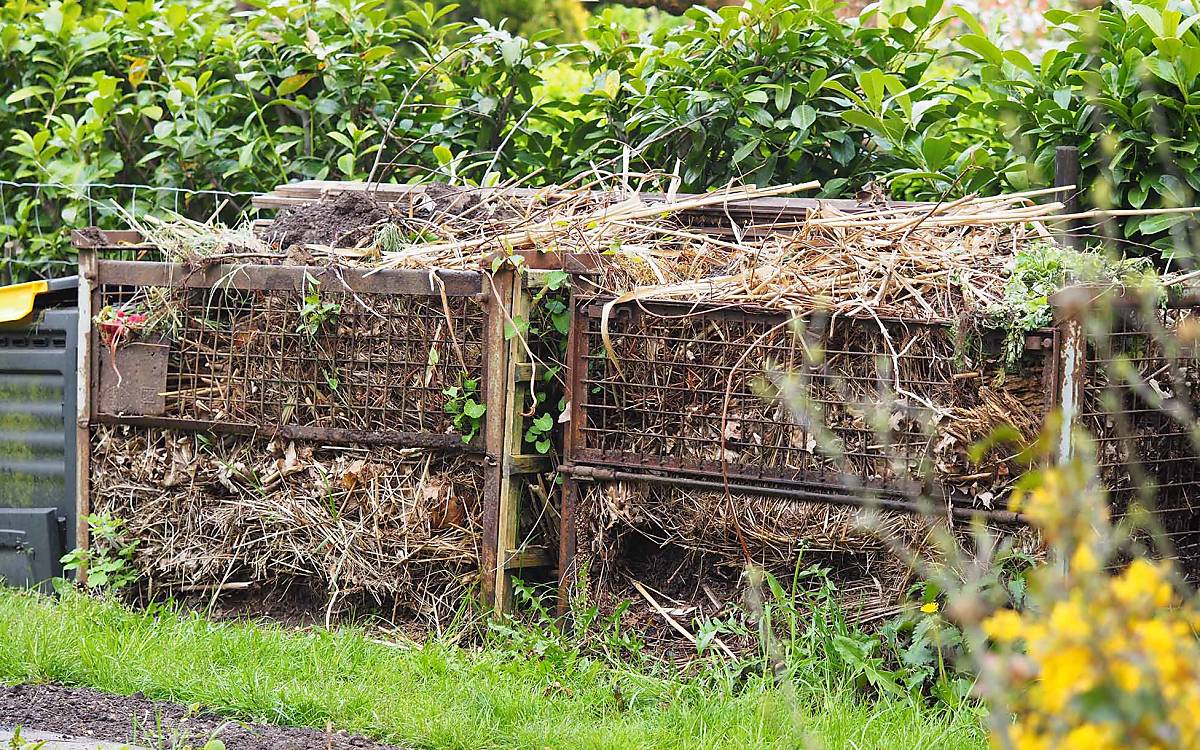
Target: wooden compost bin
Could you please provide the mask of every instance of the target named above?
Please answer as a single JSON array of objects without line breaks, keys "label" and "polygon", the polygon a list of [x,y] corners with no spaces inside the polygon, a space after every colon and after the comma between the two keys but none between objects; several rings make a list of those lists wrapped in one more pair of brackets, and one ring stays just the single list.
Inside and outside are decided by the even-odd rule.
[{"label": "wooden compost bin", "polygon": [[[511,272],[390,270],[264,265],[197,265],[108,259],[94,237],[80,253],[86,310],[80,310],[87,388],[81,423],[81,512],[111,512],[139,544],[135,560],[155,590],[219,593],[248,590],[264,594],[295,585],[316,592],[322,608],[359,601],[426,628],[445,625],[469,599],[479,596],[490,606],[506,607],[511,570],[546,565],[550,556],[544,546],[520,545],[520,500],[545,483],[546,462],[523,460],[508,437],[521,430],[512,395],[516,366],[502,328],[523,288]],[[458,416],[470,401],[487,408],[466,419]]]}]

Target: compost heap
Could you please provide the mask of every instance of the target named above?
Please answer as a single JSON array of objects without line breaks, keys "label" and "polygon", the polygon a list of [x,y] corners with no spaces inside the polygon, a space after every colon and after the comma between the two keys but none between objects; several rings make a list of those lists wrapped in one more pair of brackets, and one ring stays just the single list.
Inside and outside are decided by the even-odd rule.
[{"label": "compost heap", "polygon": [[174,592],[213,594],[251,588],[283,590],[295,585],[333,612],[353,605],[371,605],[396,620],[434,630],[448,626],[477,581],[481,533],[481,467],[467,456],[439,456],[426,451],[375,446],[337,447],[304,442],[179,432],[158,429],[102,426],[93,431],[91,467],[92,511],[123,520],[123,533],[136,540],[135,563],[151,585]]},{"label": "compost heap", "polygon": [[[794,221],[743,208],[744,201],[808,190],[812,185],[730,188],[695,198],[556,188],[525,192],[427,187],[386,205],[363,193],[344,193],[286,210],[263,232],[221,230],[185,223],[148,223],[144,232],[173,258],[192,264],[238,260],[429,269],[487,269],[520,253],[553,251],[588,259],[603,271],[584,280],[603,312],[592,351],[602,351],[598,390],[632,391],[607,427],[625,452],[670,451],[678,459],[848,475],[865,484],[908,479],[939,502],[984,509],[1000,506],[1018,471],[1013,446],[971,461],[967,448],[1004,424],[1014,428],[1017,442],[1033,440],[1049,403],[1037,354],[1002,359],[987,324],[996,317],[1016,253],[1052,240],[1040,220],[1062,211],[1061,203],[1033,203],[1036,192],[918,206],[864,205],[851,212],[820,206]],[[584,596],[636,598],[642,611],[721,612],[748,558],[785,579],[805,560],[829,563],[856,612],[869,620],[889,611],[906,587],[907,573],[880,536],[927,556],[932,527],[953,521],[951,512],[936,522],[893,510],[873,510],[873,532],[861,529],[862,511],[843,506],[618,483],[596,483],[580,501],[577,570]],[[666,300],[700,311],[717,307],[783,314],[800,324],[742,330],[682,313],[694,345],[669,344],[653,312],[631,317],[646,330],[623,329],[616,313]],[[639,402],[628,384],[668,382],[672,372],[690,373],[671,390],[676,401]],[[798,332],[820,317],[829,354],[809,349]],[[691,376],[687,363],[700,363],[737,377]],[[686,416],[680,421],[621,423],[647,413]],[[808,381],[794,376],[795,366],[810,373]],[[790,361],[780,351],[801,352]]]}]

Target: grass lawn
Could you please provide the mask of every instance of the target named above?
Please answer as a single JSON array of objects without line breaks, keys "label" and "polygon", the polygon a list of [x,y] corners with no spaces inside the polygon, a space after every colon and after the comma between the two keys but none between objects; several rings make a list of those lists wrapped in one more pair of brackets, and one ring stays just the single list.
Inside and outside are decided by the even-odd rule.
[{"label": "grass lawn", "polygon": [[969,710],[949,712],[904,699],[864,701],[833,681],[786,690],[756,677],[739,683],[733,675],[712,674],[702,678],[664,679],[613,668],[585,658],[559,659],[533,658],[513,648],[466,649],[435,641],[418,648],[381,644],[357,629],[295,631],[267,625],[216,622],[162,608],[146,613],[72,593],[58,600],[28,593],[0,591],[0,682],[54,681],[124,694],[140,691],[152,698],[202,704],[235,718],[323,728],[328,724],[390,742],[428,748],[791,748],[799,746],[858,749],[983,748],[987,745],[977,716]]}]

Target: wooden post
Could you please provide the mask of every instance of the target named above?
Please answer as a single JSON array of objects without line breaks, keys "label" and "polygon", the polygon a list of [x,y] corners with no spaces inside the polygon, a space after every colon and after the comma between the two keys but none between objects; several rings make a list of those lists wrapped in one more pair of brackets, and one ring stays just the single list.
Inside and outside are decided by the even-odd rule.
[{"label": "wooden post", "polygon": [[523,453],[526,410],[534,405],[529,402],[530,383],[537,375],[535,364],[528,357],[527,330],[521,330],[517,325],[527,326],[531,315],[531,290],[544,284],[545,271],[526,269],[513,273],[510,309],[512,324],[517,330],[507,340],[507,356],[506,371],[502,377],[506,387],[506,399],[504,412],[502,473],[499,494],[497,533],[498,563],[495,570],[494,597],[494,612],[501,615],[510,611],[512,602],[512,571],[525,568],[542,567],[550,564],[544,546],[526,546],[519,537],[522,500],[527,494],[530,483],[527,476],[547,472],[552,468],[549,456]]},{"label": "wooden post", "polygon": [[498,551],[500,498],[503,480],[506,426],[506,418],[508,347],[504,338],[505,324],[508,318],[513,272],[506,269],[490,275],[484,274],[482,293],[488,305],[487,328],[485,334],[487,356],[484,369],[485,399],[485,480],[483,519],[483,535],[480,564],[481,598],[485,608],[494,608],[496,573],[499,563]]},{"label": "wooden post", "polygon": [[[91,544],[87,519],[90,514],[90,427],[92,411],[93,367],[92,323],[94,299],[98,294],[96,252],[89,249],[79,249],[78,295],[77,348],[75,437],[76,511],[75,547],[85,549]],[[87,575],[86,566],[79,569],[77,576],[79,584],[86,583]]]},{"label": "wooden post", "polygon": [[[1064,202],[1064,212],[1070,214],[1079,212],[1080,174],[1079,150],[1073,146],[1057,146],[1055,155],[1054,187],[1076,186],[1065,195],[1059,194],[1058,198]],[[1070,221],[1059,225],[1059,241],[1066,246],[1077,250],[1083,246],[1082,237],[1078,235],[1079,221]]]},{"label": "wooden post", "polygon": [[1086,316],[1088,292],[1077,287],[1060,291],[1051,297],[1051,303],[1054,308],[1058,333],[1058,354],[1056,382],[1058,386],[1058,404],[1061,422],[1055,456],[1060,463],[1070,462],[1074,454],[1073,434],[1080,421],[1080,416],[1083,406],[1083,391],[1086,384],[1088,343],[1084,321]]}]

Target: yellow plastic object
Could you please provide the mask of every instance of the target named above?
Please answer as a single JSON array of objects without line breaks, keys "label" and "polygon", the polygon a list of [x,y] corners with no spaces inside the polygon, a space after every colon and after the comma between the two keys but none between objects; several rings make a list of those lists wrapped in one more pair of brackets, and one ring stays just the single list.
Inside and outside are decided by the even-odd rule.
[{"label": "yellow plastic object", "polygon": [[39,294],[47,291],[50,285],[44,280],[35,281],[0,287],[0,322],[11,322],[23,319],[33,311],[35,297]]}]

